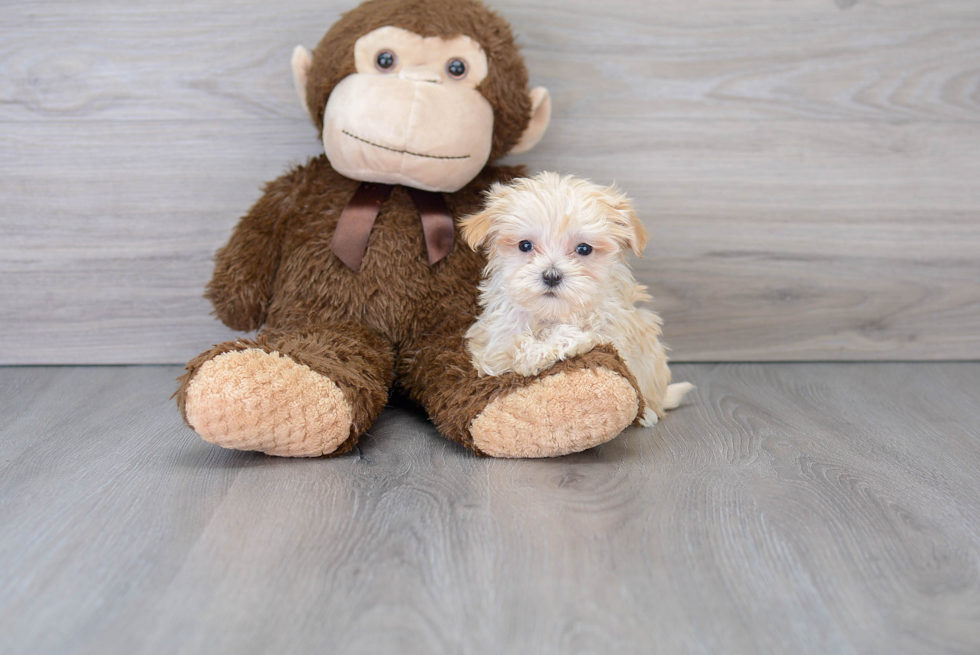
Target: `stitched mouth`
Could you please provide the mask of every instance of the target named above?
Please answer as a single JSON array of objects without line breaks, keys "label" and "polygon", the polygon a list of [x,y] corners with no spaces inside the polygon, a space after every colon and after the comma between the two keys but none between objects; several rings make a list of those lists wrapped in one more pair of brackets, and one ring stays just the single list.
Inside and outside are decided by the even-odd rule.
[{"label": "stitched mouth", "polygon": [[375,143],[342,129],[342,133],[354,139],[369,145],[392,152],[399,154],[407,154],[413,156],[441,160],[456,160],[467,159],[471,155],[455,156],[438,156],[430,155],[392,148],[379,144]]}]

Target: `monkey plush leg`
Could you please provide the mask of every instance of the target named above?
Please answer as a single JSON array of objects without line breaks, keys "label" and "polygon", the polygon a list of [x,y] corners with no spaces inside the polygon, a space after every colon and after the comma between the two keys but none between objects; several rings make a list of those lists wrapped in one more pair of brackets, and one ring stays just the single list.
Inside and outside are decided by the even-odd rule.
[{"label": "monkey plush leg", "polygon": [[295,332],[268,330],[254,340],[239,340],[218,345],[189,362],[175,397],[186,421],[204,440],[230,449],[257,451],[279,456],[310,457],[347,452],[373,423],[385,405],[392,376],[392,349],[385,340],[357,324],[342,324]]},{"label": "monkey plush leg", "polygon": [[607,345],[598,346],[589,352],[558,363],[537,376],[527,377],[512,373],[494,377],[478,375],[472,364],[462,334],[424,342],[399,363],[398,376],[414,399],[425,407],[440,432],[479,453],[499,457],[552,457],[581,451],[611,440],[633,421],[643,409],[635,379],[612,347]]}]

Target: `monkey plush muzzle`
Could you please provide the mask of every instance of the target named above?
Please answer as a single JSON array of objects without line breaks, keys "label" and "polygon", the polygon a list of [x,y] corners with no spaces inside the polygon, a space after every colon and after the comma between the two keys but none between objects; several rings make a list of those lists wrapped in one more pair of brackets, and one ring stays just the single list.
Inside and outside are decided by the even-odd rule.
[{"label": "monkey plush muzzle", "polygon": [[422,77],[423,71],[409,71],[410,76],[358,74],[348,76],[335,87],[327,103],[322,137],[326,155],[335,169],[345,176],[370,182],[404,185],[429,191],[454,192],[463,187],[485,167],[491,150],[494,117],[491,104],[476,90],[460,84],[439,82]]}]

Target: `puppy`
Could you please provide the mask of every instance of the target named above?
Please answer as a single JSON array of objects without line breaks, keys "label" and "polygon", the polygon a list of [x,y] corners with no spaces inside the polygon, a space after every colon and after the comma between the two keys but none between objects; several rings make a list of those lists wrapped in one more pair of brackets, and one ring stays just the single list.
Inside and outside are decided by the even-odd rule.
[{"label": "puppy", "polygon": [[461,220],[462,235],[472,249],[484,248],[489,259],[480,289],[481,314],[466,336],[473,364],[481,374],[494,376],[511,371],[530,377],[560,361],[588,351],[601,342],[614,345],[637,380],[646,408],[639,422],[645,426],[653,426],[666,410],[676,408],[693,385],[687,383],[669,384],[671,377],[664,348],[659,339],[662,321],[653,311],[635,307],[636,303],[652,299],[634,279],[626,259],[629,249],[640,256],[649,237],[627,198],[614,187],[602,188],[582,179],[543,172],[535,177],[516,180],[507,185],[495,184],[488,192],[484,211]]}]

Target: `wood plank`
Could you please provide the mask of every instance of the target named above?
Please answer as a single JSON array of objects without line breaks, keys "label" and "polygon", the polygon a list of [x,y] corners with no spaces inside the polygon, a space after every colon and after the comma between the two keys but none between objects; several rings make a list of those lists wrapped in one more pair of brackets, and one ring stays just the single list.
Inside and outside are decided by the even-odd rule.
[{"label": "wood plank", "polygon": [[[554,138],[533,156],[535,168],[564,170],[607,182],[615,180],[635,198],[638,209],[653,237],[645,257],[635,264],[638,279],[650,286],[675,358],[684,361],[870,359],[974,359],[980,356],[980,183],[980,133],[967,123],[897,125],[859,122],[810,123],[803,121],[768,123],[635,121],[634,129],[582,130],[557,121]],[[580,153],[575,166],[570,166],[560,152],[564,150]]]},{"label": "wood plank", "polygon": [[[831,0],[769,1],[687,0],[620,0],[602,5],[586,0],[550,0],[532,3],[511,0],[488,2],[509,19],[523,46],[534,81],[551,87],[558,113],[571,112],[594,123],[640,117],[725,119],[980,120],[978,84],[980,9],[972,0],[864,0],[843,10]],[[287,9],[257,0],[237,2],[235,11],[222,11],[212,3],[186,0],[132,5],[104,0],[49,0],[43,3],[22,0],[5,3],[0,58],[0,120],[76,119],[81,120],[224,120],[301,116],[288,68],[291,51],[298,43],[313,47],[339,15],[357,4],[354,0],[296,0]]]},{"label": "wood plank", "polygon": [[300,161],[299,153],[316,154],[313,130],[304,124],[277,121],[254,128],[248,138],[242,138],[243,127],[222,124],[120,123],[22,125],[11,134],[0,134],[0,169],[10,174],[0,176],[0,312],[0,361],[8,363],[179,363],[213,343],[234,338],[234,334],[209,315],[211,308],[201,295],[211,273],[213,251],[226,241],[236,220],[259,197],[261,185]]},{"label": "wood plank", "polygon": [[[694,121],[641,123],[633,134],[611,127],[585,132],[559,117],[554,138],[532,158],[536,168],[564,170],[620,184],[631,193],[654,238],[646,258],[637,262],[638,278],[651,286],[666,322],[667,338],[678,360],[900,359],[980,357],[980,184],[980,134],[968,123],[901,125],[787,122],[753,127],[742,123],[704,124]],[[23,125],[0,140],[0,206],[6,218],[0,227],[0,361],[11,363],[179,363],[232,334],[214,321],[201,294],[211,270],[210,254],[225,241],[235,220],[258,195],[258,185],[317,149],[304,122],[274,120],[233,123],[109,123]],[[565,161],[564,151],[580,152],[575,169]]]},{"label": "wood plank", "polygon": [[298,652],[327,648],[331,653],[633,652],[762,653],[975,653],[980,640],[980,364],[679,364],[675,376],[699,385],[690,403],[650,430],[634,428],[599,449],[550,461],[481,460],[441,438],[417,411],[398,402],[387,409],[356,452],[338,459],[286,460],[217,449],[182,427],[169,396],[178,367],[0,368],[0,628],[6,653],[204,653]]},{"label": "wood plank", "polygon": [[[980,120],[980,6],[970,0],[801,0],[793,3],[665,0],[657,3],[629,0],[601,6],[581,0],[490,3],[510,18],[524,46],[534,82],[552,89],[556,120],[541,146],[522,160],[535,169],[558,169],[619,182],[633,195],[656,238],[637,275],[654,290],[676,360],[961,359],[980,357],[978,124]],[[0,363],[178,363],[232,334],[210,318],[200,292],[209,275],[210,257],[265,181],[316,152],[315,136],[296,99],[287,70],[294,43],[312,44],[352,1],[293,2],[288,10],[250,0],[227,12],[201,1],[128,5],[97,0],[6,3],[0,33]]]}]

